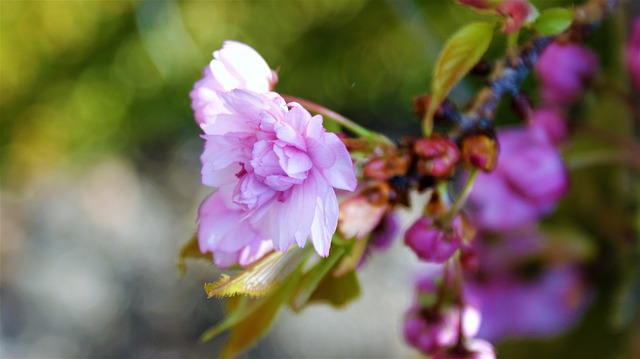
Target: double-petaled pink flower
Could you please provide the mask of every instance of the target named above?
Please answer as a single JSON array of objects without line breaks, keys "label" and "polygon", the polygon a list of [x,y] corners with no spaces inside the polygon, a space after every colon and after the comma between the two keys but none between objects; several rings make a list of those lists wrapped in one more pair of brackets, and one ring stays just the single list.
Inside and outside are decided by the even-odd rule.
[{"label": "double-petaled pink flower", "polygon": [[[294,244],[303,247],[309,238],[317,252],[323,256],[328,255],[331,239],[337,227],[338,203],[334,189],[355,190],[356,178],[350,156],[341,140],[335,134],[324,131],[321,115],[313,116],[296,102],[288,104],[277,94],[269,91],[274,81],[264,60],[253,50],[242,44],[226,42],[224,48],[214,53],[216,58],[210,66],[212,77],[208,78],[205,69],[205,78],[196,83],[191,94],[196,117],[205,132],[205,149],[201,157],[203,184],[219,188],[203,202],[199,211],[198,236],[201,252],[213,252],[215,264],[222,267],[237,264],[246,266],[273,249],[284,251]],[[240,62],[242,53],[251,57]]]}]

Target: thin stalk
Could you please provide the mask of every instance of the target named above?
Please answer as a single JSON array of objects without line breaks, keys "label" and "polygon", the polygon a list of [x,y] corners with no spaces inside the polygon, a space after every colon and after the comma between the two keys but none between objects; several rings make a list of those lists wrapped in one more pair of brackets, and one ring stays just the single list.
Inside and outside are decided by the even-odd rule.
[{"label": "thin stalk", "polygon": [[387,144],[393,144],[390,140],[383,136],[375,132],[369,130],[363,127],[349,119],[327,108],[313,102],[288,95],[281,95],[288,102],[296,102],[298,103],[312,112],[322,115],[338,123],[351,131],[357,135],[364,138]]},{"label": "thin stalk", "polygon": [[596,152],[594,153],[590,153],[573,156],[567,160],[567,167],[571,170],[575,170],[600,165],[604,165],[623,164],[632,167],[640,168],[640,158],[636,153],[635,157],[631,154],[624,152]]},{"label": "thin stalk", "polygon": [[449,223],[453,218],[460,210],[465,203],[473,188],[474,183],[476,178],[479,171],[477,168],[473,168],[470,172],[468,177],[461,191],[450,208],[447,212],[442,218],[442,223]]}]

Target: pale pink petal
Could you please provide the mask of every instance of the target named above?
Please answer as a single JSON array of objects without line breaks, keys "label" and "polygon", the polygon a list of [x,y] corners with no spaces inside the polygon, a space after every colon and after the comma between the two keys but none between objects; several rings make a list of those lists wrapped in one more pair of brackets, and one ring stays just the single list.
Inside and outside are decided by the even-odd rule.
[{"label": "pale pink petal", "polygon": [[248,246],[242,249],[239,253],[238,263],[243,267],[247,267],[274,249],[272,241],[268,240],[262,240],[253,242]]},{"label": "pale pink petal", "polygon": [[254,241],[260,240],[259,236],[250,226],[248,222],[240,220],[243,212],[236,208],[229,208],[226,204],[221,194],[215,192],[206,198],[201,205],[199,209],[198,234],[198,240],[200,249],[202,253],[210,252],[215,253],[219,251],[226,252],[232,252],[237,251],[248,245]]},{"label": "pale pink petal", "polygon": [[310,156],[327,182],[334,188],[352,191],[357,187],[357,182],[352,161],[349,153],[341,140],[333,133],[326,132],[321,138],[322,144],[326,147],[322,150],[329,151],[335,156],[335,161],[331,167],[323,167],[315,161],[321,162],[322,155],[317,152],[322,146],[313,146],[310,150]]},{"label": "pale pink petal", "polygon": [[273,72],[269,67],[265,60],[255,50],[249,46],[235,41],[224,41],[223,48],[214,52],[214,57],[222,63],[229,74],[231,76],[239,82],[239,86],[257,92],[267,92],[277,80]]},{"label": "pale pink petal", "polygon": [[234,190],[233,201],[244,211],[250,211],[263,206],[271,201],[274,197],[278,195],[278,192],[266,185],[254,174],[247,174],[241,178]]},{"label": "pale pink petal", "polygon": [[[339,211],[338,202],[334,191],[321,180],[317,180],[318,186],[318,195],[316,198],[316,206],[311,229],[311,240],[317,253],[324,257],[328,256],[332,237],[336,230]],[[314,175],[315,178],[320,177],[319,175]]]}]

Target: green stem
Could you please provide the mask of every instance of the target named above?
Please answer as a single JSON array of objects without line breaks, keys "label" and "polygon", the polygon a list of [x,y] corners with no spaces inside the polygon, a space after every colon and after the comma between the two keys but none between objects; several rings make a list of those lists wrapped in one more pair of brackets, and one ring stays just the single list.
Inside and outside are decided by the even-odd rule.
[{"label": "green stem", "polygon": [[449,223],[455,216],[460,210],[465,203],[473,188],[473,185],[479,171],[477,168],[473,168],[470,172],[468,177],[461,191],[448,211],[442,218],[442,223]]},{"label": "green stem", "polygon": [[432,101],[431,101],[427,110],[423,118],[422,125],[423,134],[425,138],[427,138],[431,137],[431,135],[433,128],[433,118],[435,111],[436,110],[431,109],[432,104],[431,106]]},{"label": "green stem", "polygon": [[572,157],[567,160],[567,167],[571,170],[576,170],[593,166],[602,165],[624,164],[630,167],[640,168],[640,157],[624,152],[617,152],[602,152],[588,153],[575,156]]},{"label": "green stem", "polygon": [[392,142],[387,138],[379,134],[369,130],[361,126],[349,119],[327,108],[313,102],[288,95],[281,95],[288,102],[296,102],[298,103],[312,112],[322,115],[338,123],[351,131],[357,135],[364,138],[378,142],[381,142],[387,144],[392,144]]}]

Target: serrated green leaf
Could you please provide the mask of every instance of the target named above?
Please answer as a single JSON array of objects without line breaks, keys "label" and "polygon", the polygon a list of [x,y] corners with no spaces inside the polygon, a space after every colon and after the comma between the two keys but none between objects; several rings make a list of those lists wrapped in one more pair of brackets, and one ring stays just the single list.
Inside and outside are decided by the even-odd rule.
[{"label": "serrated green leaf", "polygon": [[361,293],[360,286],[355,269],[341,276],[329,275],[325,276],[311,296],[308,301],[308,303],[321,302],[325,302],[335,307],[341,308],[358,297]]},{"label": "serrated green leaf", "polygon": [[209,298],[231,296],[242,294],[253,296],[261,296],[266,294],[274,285],[278,283],[296,268],[302,261],[308,257],[309,251],[297,247],[293,247],[285,253],[275,251],[265,257],[258,262],[242,272],[232,277],[223,274],[217,282],[213,283],[205,283],[204,288]]},{"label": "serrated green leaf", "polygon": [[473,22],[460,29],[450,38],[446,42],[442,51],[439,56],[434,67],[431,90],[431,97],[425,117],[425,131],[430,133],[434,114],[441,103],[446,97],[450,91],[469,71],[482,57],[490,45],[493,35],[495,24],[486,22]]},{"label": "serrated green leaf", "polygon": [[564,8],[552,8],[544,11],[538,16],[532,26],[541,35],[547,36],[559,34],[568,28],[571,24],[573,20],[573,10]]},{"label": "serrated green leaf", "polygon": [[211,254],[204,254],[200,252],[198,241],[197,233],[195,233],[188,242],[185,243],[181,248],[179,252],[176,264],[181,278],[186,272],[186,258],[202,258],[212,262],[212,258]]},{"label": "serrated green leaf", "polygon": [[295,292],[293,294],[290,301],[290,306],[294,311],[298,312],[303,309],[305,305],[323,279],[330,274],[331,271],[339,261],[347,252],[347,247],[343,246],[333,246],[328,257],[322,259],[302,277],[300,281],[296,286]]}]

